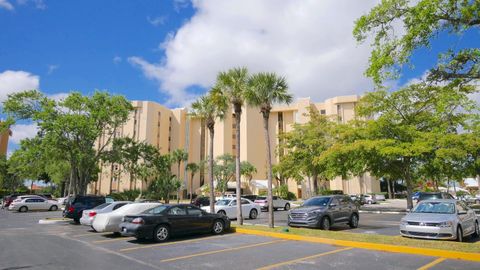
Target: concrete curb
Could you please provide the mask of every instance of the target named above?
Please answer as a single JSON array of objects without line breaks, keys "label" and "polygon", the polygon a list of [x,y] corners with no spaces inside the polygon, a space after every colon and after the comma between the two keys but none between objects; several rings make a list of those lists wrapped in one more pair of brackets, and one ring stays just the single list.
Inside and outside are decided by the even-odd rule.
[{"label": "concrete curb", "polygon": [[372,250],[396,253],[402,253],[426,256],[447,258],[448,259],[456,259],[469,261],[480,262],[480,256],[476,253],[463,252],[451,251],[436,249],[422,248],[402,246],[398,246],[383,244],[363,242],[359,242],[344,240],[338,240],[325,238],[304,236],[289,234],[256,230],[240,228],[234,228],[237,233],[271,237],[289,240],[310,242],[341,246]]},{"label": "concrete curb", "polygon": [[41,224],[47,225],[48,224],[64,224],[69,223],[72,221],[69,219],[40,219],[38,223]]}]

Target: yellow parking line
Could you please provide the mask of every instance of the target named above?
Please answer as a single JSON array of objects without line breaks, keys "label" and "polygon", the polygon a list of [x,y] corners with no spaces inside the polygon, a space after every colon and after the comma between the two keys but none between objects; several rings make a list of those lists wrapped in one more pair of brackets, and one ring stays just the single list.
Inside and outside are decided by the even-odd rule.
[{"label": "yellow parking line", "polygon": [[114,239],[100,240],[94,241],[91,243],[106,243],[118,241],[122,241],[120,240],[126,241],[135,239],[135,237],[119,237]]},{"label": "yellow parking line", "polygon": [[129,248],[120,249],[119,252],[124,252],[141,249],[156,247],[161,246],[165,246],[177,244],[187,243],[198,242],[206,240],[217,239],[215,238],[220,238],[228,236],[229,235],[221,235],[223,236],[204,237],[195,239],[187,240],[172,242],[163,243],[148,245],[135,247]]},{"label": "yellow parking line", "polygon": [[318,254],[301,258],[296,259],[279,263],[266,266],[265,267],[257,268],[257,270],[267,270],[275,268],[282,266],[291,264],[306,260],[315,258],[340,252],[353,249],[354,248],[350,247],[348,248],[338,249],[331,251]]},{"label": "yellow parking line", "polygon": [[265,242],[261,243],[246,245],[238,247],[227,248],[225,249],[212,251],[199,253],[194,254],[185,256],[176,257],[168,259],[161,260],[161,262],[167,262],[195,257],[220,253],[249,248],[254,247],[267,245],[276,243],[280,242],[284,242],[288,240],[275,240],[273,241]]},{"label": "yellow parking line", "polygon": [[79,237],[88,236],[103,235],[112,234],[112,232],[108,232],[102,233],[91,232],[91,233],[82,234],[71,236],[75,238]]},{"label": "yellow parking line", "polygon": [[444,261],[445,260],[447,259],[445,258],[437,258],[437,259],[417,269],[418,270],[425,270],[429,269],[434,266]]}]

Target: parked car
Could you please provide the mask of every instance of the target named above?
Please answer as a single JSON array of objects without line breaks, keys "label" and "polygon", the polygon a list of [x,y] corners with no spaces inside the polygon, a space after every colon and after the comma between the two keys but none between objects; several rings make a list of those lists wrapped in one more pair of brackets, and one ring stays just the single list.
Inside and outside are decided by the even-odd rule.
[{"label": "parked car", "polygon": [[444,199],[455,199],[451,194],[444,192],[419,192],[419,197],[418,195],[417,203],[424,200]]},{"label": "parked car", "polygon": [[[38,196],[36,197],[32,197],[28,196],[23,198],[17,199],[15,200],[10,204],[8,209],[10,210],[22,212],[42,210],[55,211],[59,209],[59,205],[57,201],[53,200],[49,200]],[[22,197],[24,196],[20,196],[18,197]]]},{"label": "parked car", "polygon": [[468,206],[474,211],[477,217],[477,220],[480,220],[480,204],[476,204]]},{"label": "parked car", "polygon": [[198,207],[207,206],[210,204],[210,200],[209,197],[201,196],[202,197],[198,197],[192,200],[191,203],[192,204]]},{"label": "parked car", "polygon": [[350,199],[358,206],[364,205],[366,203],[365,198],[363,195],[350,195]]},{"label": "parked car", "polygon": [[78,195],[71,198],[67,203],[63,212],[64,217],[73,219],[77,223],[79,223],[81,217],[84,210],[92,209],[93,208],[106,202],[105,197],[101,196],[91,195]]},{"label": "parked car", "polygon": [[381,194],[376,194],[374,195],[377,202],[380,201],[384,201],[386,200],[385,195]]},{"label": "parked car", "polygon": [[369,204],[376,204],[377,202],[375,195],[369,194],[365,194],[367,195],[363,195],[366,203]]},{"label": "parked car", "polygon": [[5,196],[3,200],[4,206],[5,207],[7,208],[17,197],[22,195],[24,194],[10,194],[12,195]]},{"label": "parked car", "polygon": [[111,212],[127,204],[132,203],[128,201],[117,201],[110,203],[106,203],[99,205],[92,209],[88,210],[84,210],[81,218],[80,219],[80,223],[83,225],[91,226],[91,224],[94,218],[97,214]]},{"label": "parked car", "polygon": [[107,213],[101,213],[96,215],[92,222],[91,226],[95,231],[100,232],[112,232],[117,234],[121,233],[120,232],[119,224],[122,222],[122,218],[127,215],[137,215],[145,211],[161,205],[161,203],[131,203],[120,208],[114,211]]},{"label": "parked car", "polygon": [[[228,198],[220,200],[215,203],[215,213],[226,215],[228,218],[233,219],[237,218],[237,202],[236,198]],[[256,219],[258,215],[261,211],[261,207],[257,204],[247,199],[241,199],[242,209],[242,214],[249,217],[251,219]],[[210,206],[205,206],[200,209],[210,213]]]},{"label": "parked car", "polygon": [[138,239],[152,239],[157,242],[163,242],[168,240],[172,235],[196,233],[204,233],[211,232],[214,234],[220,234],[230,228],[230,220],[224,215],[207,213],[193,205],[183,205],[161,205],[156,207],[141,214],[133,215],[126,215],[119,226],[123,235],[132,235]]},{"label": "parked car", "polygon": [[258,198],[258,195],[242,195],[241,197],[249,200],[253,202]]},{"label": "parked car", "polygon": [[290,211],[288,215],[288,225],[294,227],[306,227],[319,228],[325,230],[329,230],[334,224],[341,223],[347,223],[352,228],[358,227],[359,217],[359,213],[356,206],[349,196],[339,195],[330,195],[328,196],[323,196],[313,197],[307,200],[299,207]]},{"label": "parked car", "polygon": [[412,196],[412,200],[417,201],[418,201],[419,196],[420,192],[415,192]]},{"label": "parked car", "polygon": [[[273,196],[273,209],[274,211],[280,208],[282,208],[287,211],[290,209],[290,202],[281,198],[277,196]],[[259,205],[263,210],[268,210],[268,202],[267,197],[264,196],[260,197],[260,196],[253,202]]]},{"label": "parked car", "polygon": [[471,209],[463,202],[452,199],[435,199],[433,200],[424,200],[417,204],[405,217],[401,219],[400,230],[400,235],[407,237],[433,239],[448,239],[455,240],[462,242],[466,236],[472,235],[477,238],[479,234],[479,222],[475,212]]}]

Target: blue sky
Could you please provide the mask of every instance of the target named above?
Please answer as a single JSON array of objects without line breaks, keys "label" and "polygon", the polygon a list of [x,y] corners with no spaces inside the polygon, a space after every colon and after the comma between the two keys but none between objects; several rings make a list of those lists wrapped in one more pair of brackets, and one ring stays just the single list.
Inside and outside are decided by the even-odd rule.
[{"label": "blue sky", "polygon": [[[35,87],[50,95],[59,95],[75,90],[88,94],[97,89],[123,95],[132,100],[152,100],[170,107],[186,106],[212,84],[218,71],[237,66],[247,66],[252,72],[263,71],[273,71],[286,76],[292,93],[297,97],[310,97],[315,101],[321,101],[327,98],[340,95],[360,94],[372,89],[372,81],[363,75],[370,52],[368,44],[357,44],[351,35],[354,20],[367,12],[377,0],[354,1],[346,0],[304,1],[288,0],[280,2],[269,0],[218,1],[212,0],[190,2],[186,0],[162,1],[117,1],[112,0],[92,1],[0,0],[0,102],[9,93],[20,91],[24,88]],[[456,48],[479,46],[478,32],[471,32],[461,37],[454,37],[443,34],[434,41],[431,49],[420,49],[412,58],[414,70],[406,70],[396,84],[401,85],[414,78],[421,77],[437,59],[438,52],[456,44]],[[15,149],[19,140],[35,134],[35,127],[26,122],[13,128],[14,133],[10,145],[10,150]]]}]

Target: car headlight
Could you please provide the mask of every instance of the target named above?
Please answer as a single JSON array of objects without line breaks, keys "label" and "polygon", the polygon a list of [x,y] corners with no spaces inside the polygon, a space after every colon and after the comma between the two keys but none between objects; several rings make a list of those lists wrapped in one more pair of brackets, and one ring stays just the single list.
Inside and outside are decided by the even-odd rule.
[{"label": "car headlight", "polygon": [[404,225],[408,225],[408,223],[405,219],[401,219],[400,224],[406,226]]},{"label": "car headlight", "polygon": [[440,227],[452,227],[453,225],[453,221],[445,221],[447,222],[442,222],[437,225]]}]

